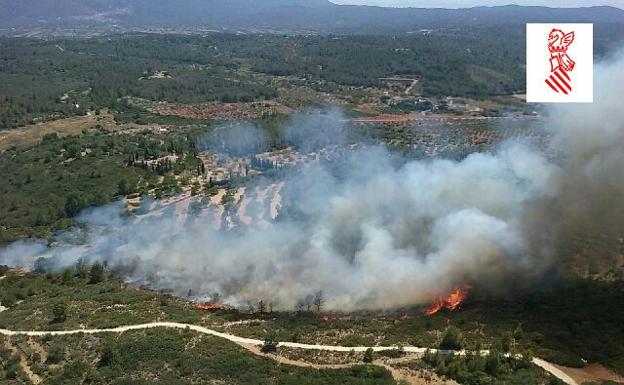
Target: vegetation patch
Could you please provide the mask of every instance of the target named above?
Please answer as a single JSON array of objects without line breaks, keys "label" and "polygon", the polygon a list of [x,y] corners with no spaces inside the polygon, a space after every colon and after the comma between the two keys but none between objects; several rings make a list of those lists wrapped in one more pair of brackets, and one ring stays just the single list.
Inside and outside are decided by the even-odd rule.
[{"label": "vegetation patch", "polygon": [[39,343],[48,351],[57,351],[53,362],[38,362],[34,364],[46,384],[59,385],[83,383],[100,384],[183,384],[210,383],[245,384],[305,384],[314,385],[349,384],[394,385],[394,380],[387,370],[377,367],[355,367],[348,369],[316,369],[281,365],[268,358],[257,356],[234,344],[217,337],[199,335],[193,332],[161,329],[107,335],[71,336],[40,338]]}]

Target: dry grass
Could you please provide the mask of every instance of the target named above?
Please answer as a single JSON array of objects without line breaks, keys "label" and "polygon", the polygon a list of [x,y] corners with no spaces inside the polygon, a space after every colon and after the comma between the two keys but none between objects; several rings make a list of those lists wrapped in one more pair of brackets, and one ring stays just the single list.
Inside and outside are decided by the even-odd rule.
[{"label": "dry grass", "polygon": [[98,116],[94,115],[78,116],[50,121],[24,126],[19,128],[0,131],[0,151],[5,150],[13,146],[20,147],[30,146],[38,143],[46,134],[56,133],[60,136],[64,136],[77,134],[85,130],[95,130],[99,126],[108,131],[122,131],[139,128],[137,124],[127,124],[117,125],[112,114],[103,114]]}]

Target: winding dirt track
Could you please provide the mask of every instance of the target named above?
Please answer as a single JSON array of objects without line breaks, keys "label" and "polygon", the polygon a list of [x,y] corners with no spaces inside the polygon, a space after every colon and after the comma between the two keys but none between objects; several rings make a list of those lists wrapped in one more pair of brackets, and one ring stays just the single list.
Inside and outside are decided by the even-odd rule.
[{"label": "winding dirt track", "polygon": [[[263,341],[255,339],[246,338],[220,332],[200,326],[182,323],[166,322],[153,322],[151,323],[132,325],[106,329],[83,329],[59,331],[15,331],[0,329],[0,334],[7,336],[16,336],[21,335],[37,337],[48,336],[57,336],[79,334],[120,333],[136,330],[141,330],[155,328],[165,328],[191,330],[201,333],[222,338],[238,344],[255,345],[262,345]],[[364,346],[354,347],[327,345],[304,344],[289,342],[280,342],[279,346],[294,348],[343,352],[348,352],[352,351],[361,352],[371,348],[375,351],[380,351],[396,349],[396,346],[382,346],[366,347]],[[569,385],[579,385],[572,378],[556,367],[548,362],[535,357],[532,362]],[[404,351],[410,353],[423,353],[428,349],[410,346],[404,346]],[[465,351],[456,351],[455,354],[465,354]],[[437,349],[429,349],[433,352]],[[488,351],[481,351],[485,354]]]}]

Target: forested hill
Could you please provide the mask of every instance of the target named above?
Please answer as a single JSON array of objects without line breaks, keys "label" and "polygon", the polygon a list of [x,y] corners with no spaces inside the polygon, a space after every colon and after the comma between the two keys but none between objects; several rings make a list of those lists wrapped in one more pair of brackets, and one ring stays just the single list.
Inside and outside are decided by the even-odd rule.
[{"label": "forested hill", "polygon": [[0,0],[0,26],[47,26],[84,24],[157,25],[177,25],[232,29],[263,29],[346,33],[361,32],[367,33],[392,32],[459,26],[481,27],[491,25],[500,26],[519,25],[529,22],[591,22],[599,24],[624,23],[624,10],[611,7],[559,8],[513,6],[479,7],[464,9],[385,8],[381,7],[337,5],[325,0],[20,0]]}]

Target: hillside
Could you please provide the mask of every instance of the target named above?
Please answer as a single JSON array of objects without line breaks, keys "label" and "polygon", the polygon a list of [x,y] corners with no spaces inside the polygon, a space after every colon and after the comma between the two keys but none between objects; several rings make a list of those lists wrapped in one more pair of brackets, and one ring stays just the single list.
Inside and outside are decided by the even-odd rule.
[{"label": "hillside", "polygon": [[[21,330],[63,330],[109,328],[155,322],[175,322],[201,326],[236,336],[261,340],[268,337],[284,342],[349,346],[411,346],[437,348],[448,329],[460,330],[459,342],[468,350],[492,349],[505,352],[528,353],[563,366],[581,368],[588,362],[594,366],[601,364],[622,374],[624,369],[621,325],[624,314],[619,306],[622,296],[622,283],[603,283],[575,280],[530,294],[517,293],[504,299],[471,298],[457,313],[444,311],[427,318],[418,306],[398,312],[344,314],[312,311],[275,312],[257,309],[208,311],[200,310],[187,300],[130,287],[105,274],[94,279],[94,268],[76,266],[57,273],[25,273],[0,267],[0,329]],[[145,366],[155,362],[169,370],[149,374],[155,378],[174,376],[183,379],[180,384],[193,377],[209,380],[229,376],[229,383],[251,383],[248,378],[237,380],[239,370],[231,367],[218,373],[200,370],[208,352],[196,350],[186,369],[179,373],[180,366],[176,363],[185,350],[161,345],[158,341],[194,337],[190,331],[137,331],[121,336],[71,336],[37,339],[55,360],[28,355],[38,373],[53,383],[68,375],[90,372],[105,383],[127,377],[140,378],[151,371]],[[209,355],[215,365],[221,366],[235,358],[263,362],[265,367],[256,367],[259,385],[266,374],[279,376],[268,366],[272,361],[256,357],[226,341],[196,334],[194,338],[219,347]],[[362,373],[350,371],[313,371],[306,375],[323,375],[325,381],[314,377],[308,382],[291,382],[299,384],[363,384]],[[0,335],[0,357],[7,357],[6,344],[28,348],[22,336],[7,338]],[[114,365],[98,365],[107,342],[120,360]],[[304,361],[312,359],[311,355],[281,346],[276,354]],[[18,361],[0,362],[0,382]],[[343,363],[360,364],[362,356],[347,352],[341,359]],[[523,375],[521,368],[500,370],[497,376]],[[374,384],[394,384],[381,369]],[[450,377],[458,377],[460,373],[444,366],[435,369]],[[504,383],[544,384],[531,378]],[[123,356],[128,349],[139,349],[132,360]],[[475,380],[467,377],[460,384],[476,384]],[[285,366],[290,376],[303,374]],[[79,370],[71,367],[78,362],[83,362]],[[160,349],[160,353],[151,350],[150,346]],[[191,348],[198,344],[184,344]],[[426,359],[433,366],[439,365]]]},{"label": "hillside", "polygon": [[508,6],[496,7],[479,7],[464,9],[385,8],[381,7],[336,5],[326,0],[305,1],[299,0],[273,0],[260,2],[253,0],[155,0],[90,0],[86,1],[64,0],[30,0],[18,2],[7,0],[0,0],[0,26],[47,26],[89,24],[152,25],[167,25],[204,26],[214,28],[234,29],[259,28],[266,29],[347,33],[358,32],[388,32],[417,30],[425,28],[442,28],[451,26],[518,25],[528,22],[544,22],[556,20],[564,22],[624,23],[624,11],[613,7],[562,8]]}]

